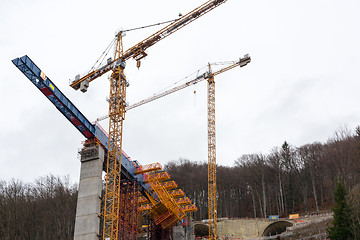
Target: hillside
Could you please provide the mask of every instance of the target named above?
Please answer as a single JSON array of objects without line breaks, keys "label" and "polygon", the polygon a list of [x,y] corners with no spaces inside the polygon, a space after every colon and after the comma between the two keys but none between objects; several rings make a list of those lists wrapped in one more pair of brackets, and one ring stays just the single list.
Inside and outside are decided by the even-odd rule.
[{"label": "hillside", "polygon": [[[269,154],[250,154],[241,156],[234,162],[233,166],[217,166],[218,213],[218,217],[250,217],[254,218],[275,215],[285,216],[292,213],[298,213],[306,215],[315,214],[323,210],[329,210],[333,203],[333,191],[335,183],[338,178],[343,180],[348,189],[353,189],[360,181],[360,127],[353,133],[346,129],[338,131],[325,143],[316,142],[298,147],[293,146],[286,142],[280,147],[275,147]],[[200,163],[185,159],[181,159],[167,163],[165,169],[194,202],[199,209],[194,215],[195,220],[207,219],[207,162]]]}]

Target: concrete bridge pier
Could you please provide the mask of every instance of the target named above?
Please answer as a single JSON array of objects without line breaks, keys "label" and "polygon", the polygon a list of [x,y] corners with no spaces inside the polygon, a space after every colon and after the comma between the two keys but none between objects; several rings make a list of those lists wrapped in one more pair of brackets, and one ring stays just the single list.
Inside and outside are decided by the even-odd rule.
[{"label": "concrete bridge pier", "polygon": [[79,152],[81,156],[81,166],[79,186],[76,215],[75,223],[74,240],[98,240],[99,238],[100,213],[102,184],[102,170],[104,158],[104,150],[96,144],[95,146],[85,147]]}]

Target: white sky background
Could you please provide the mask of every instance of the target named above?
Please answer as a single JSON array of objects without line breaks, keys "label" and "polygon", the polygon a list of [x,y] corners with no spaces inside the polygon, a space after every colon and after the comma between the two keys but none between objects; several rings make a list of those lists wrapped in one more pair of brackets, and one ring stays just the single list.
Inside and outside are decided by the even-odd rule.
[{"label": "white sky background", "polygon": [[[232,165],[241,154],[258,153],[268,153],[273,147],[281,145],[285,140],[296,147],[316,141],[325,142],[338,129],[345,125],[353,129],[360,124],[359,96],[360,42],[359,26],[360,20],[360,2],[356,0],[335,1],[331,0],[272,0],[257,0],[253,1],[229,0],[222,5],[148,49],[148,54],[139,71],[134,60],[127,61],[126,75],[131,84],[127,91],[127,101],[131,104],[151,95],[205,66],[209,62],[229,61],[236,60],[248,52],[252,58],[252,62],[244,68],[236,68],[216,77],[216,110],[217,162],[222,165]],[[80,164],[76,154],[84,138],[27,78],[11,63],[12,59],[27,54],[91,122],[107,113],[108,79],[104,76],[92,82],[87,93],[76,92],[68,86],[69,79],[88,70],[112,40],[116,31],[150,24],[177,18],[179,13],[186,14],[206,0],[168,1],[164,0],[102,1],[89,1],[1,0],[0,5],[0,62],[1,70],[0,93],[0,179],[7,180],[13,178],[29,181],[46,174],[69,175],[72,181],[78,181]],[[163,165],[169,161],[185,158],[195,161],[207,161],[207,136],[206,81],[128,112],[125,120],[123,138],[123,148],[129,156],[143,164],[159,162]],[[124,48],[128,49],[162,27],[156,27],[127,33],[124,39]],[[102,124],[106,130],[108,123],[103,120]]]}]

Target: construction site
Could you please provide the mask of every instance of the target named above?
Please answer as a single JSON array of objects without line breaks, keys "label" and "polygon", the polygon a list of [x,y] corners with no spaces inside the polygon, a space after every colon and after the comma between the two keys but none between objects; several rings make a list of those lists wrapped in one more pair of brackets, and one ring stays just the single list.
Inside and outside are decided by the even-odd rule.
[{"label": "construction site", "polygon": [[[304,199],[305,203],[295,203],[295,190],[285,197],[282,191],[280,170],[272,177],[279,180],[280,192],[275,194],[273,199],[266,200],[265,186],[270,189],[265,180],[266,163],[251,174],[261,177],[261,184],[247,182],[244,193],[237,189],[231,189],[233,195],[240,194],[251,196],[244,206],[237,202],[230,206],[226,214],[231,216],[232,209],[246,209],[255,217],[251,218],[235,217],[218,217],[218,200],[227,196],[218,193],[217,170],[217,159],[215,103],[215,83],[222,78],[223,73],[230,71],[241,75],[252,64],[252,54],[245,49],[244,53],[227,62],[208,63],[204,71],[199,71],[184,83],[154,94],[147,98],[132,104],[127,103],[127,89],[130,85],[126,72],[127,60],[135,60],[137,68],[142,71],[141,64],[145,57],[152,58],[147,50],[169,36],[176,38],[176,33],[184,27],[191,28],[191,23],[201,18],[211,18],[211,13],[219,8],[225,7],[228,0],[208,0],[186,14],[181,14],[175,19],[124,30],[117,30],[110,44],[91,68],[84,74],[75,75],[69,82],[70,87],[84,98],[94,81],[103,76],[108,76],[108,82],[102,83],[108,85],[109,94],[107,98],[108,109],[101,109],[108,114],[99,117],[93,122],[61,91],[45,72],[30,56],[24,55],[16,58],[11,61],[25,76],[51,103],[76,129],[84,139],[78,153],[81,166],[79,176],[77,204],[73,240],[184,240],[207,239],[308,239],[325,239],[327,227],[333,219],[331,211],[319,211],[318,201],[329,209],[332,194],[315,187],[319,175],[300,176],[312,180],[312,185],[304,187],[304,196],[296,197]],[[133,160],[130,153],[124,152],[123,143],[128,140],[122,136],[127,112],[135,108],[146,108],[146,104],[161,99],[166,99],[168,95],[196,85],[201,82],[207,82],[207,122],[203,122],[207,130],[207,156],[203,157],[207,159],[207,186],[205,199],[206,213],[199,214],[207,219],[194,219],[194,215],[198,210],[195,201],[182,189],[186,186],[179,185],[159,162],[142,164],[140,160]],[[139,42],[131,44],[130,48],[124,49],[124,36],[129,32],[152,28],[159,25],[164,26]],[[315,210],[316,214],[300,216],[296,213],[305,208],[307,213]],[[312,190],[315,203],[306,202]],[[291,185],[292,174],[286,183],[291,189],[300,187]],[[279,214],[271,215],[270,209],[275,209]],[[108,120],[108,130],[101,124]],[[245,166],[248,162],[240,163],[240,159],[238,165]],[[282,149],[289,149],[285,142]],[[234,181],[236,176],[227,176]],[[283,204],[288,200],[289,205]],[[295,204],[302,205],[296,208]]]},{"label": "construction site", "polygon": [[[114,56],[109,57],[105,54],[99,58],[99,64],[84,76],[77,75],[70,85],[74,89],[85,93],[91,81],[111,71],[110,77],[109,114],[101,119],[109,118],[109,131],[105,131],[98,122],[91,123],[77,108],[27,55],[13,60],[15,65],[55,106],[86,138],[83,147],[79,153],[81,157],[81,167],[78,198],[75,225],[74,240],[105,239],[103,240],[138,239],[139,226],[147,226],[147,239],[195,239],[191,215],[197,208],[185,194],[168,173],[164,171],[159,163],[144,165],[131,159],[122,149],[122,131],[126,111],[162,97],[204,80],[208,81],[208,173],[209,239],[216,239],[218,235],[217,230],[216,154],[215,127],[215,82],[214,77],[233,68],[246,66],[251,60],[250,56],[246,55],[228,66],[213,73],[210,64],[207,72],[182,85],[130,106],[126,102],[126,89],[129,85],[124,72],[127,60],[131,58],[136,59],[138,69],[142,59],[147,56],[146,50],[153,45],[226,2],[226,0],[211,0],[173,21],[165,27],[127,50],[123,50],[123,42],[122,38],[125,31],[118,32],[110,47],[114,48]],[[177,226],[181,222],[185,223],[187,230],[185,235],[182,225]]]}]

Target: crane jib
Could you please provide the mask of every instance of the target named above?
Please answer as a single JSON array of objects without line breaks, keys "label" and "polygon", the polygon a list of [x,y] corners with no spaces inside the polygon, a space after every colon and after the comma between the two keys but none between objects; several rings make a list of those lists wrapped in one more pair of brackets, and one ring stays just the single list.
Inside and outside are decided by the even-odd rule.
[{"label": "crane jib", "polygon": [[[180,90],[189,86],[194,85],[206,79],[208,79],[215,76],[234,68],[238,66],[243,67],[247,65],[247,64],[251,62],[251,58],[248,53],[242,58],[241,58],[236,62],[229,66],[221,69],[213,73],[207,72],[198,76],[194,79],[187,82],[183,84],[170,89],[160,93],[154,95],[148,98],[142,100],[138,102],[126,107],[125,110],[127,111],[153,101],[160,98]],[[106,115],[101,117],[97,119],[97,121],[101,121],[108,118],[110,116]]]}]

